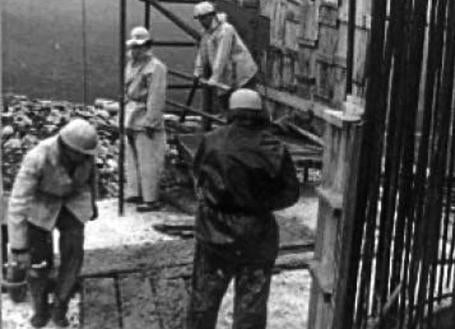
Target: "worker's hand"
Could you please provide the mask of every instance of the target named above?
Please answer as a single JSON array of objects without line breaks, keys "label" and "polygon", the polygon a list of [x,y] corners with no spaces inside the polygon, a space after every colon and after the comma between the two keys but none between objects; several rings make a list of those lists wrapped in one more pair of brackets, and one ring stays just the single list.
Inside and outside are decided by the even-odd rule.
[{"label": "worker's hand", "polygon": [[125,128],[125,134],[128,136],[133,136],[134,132],[134,130],[130,128]]},{"label": "worker's hand", "polygon": [[209,78],[211,79],[207,80],[207,85],[214,87],[219,85],[219,83],[213,78]]},{"label": "worker's hand", "polygon": [[149,138],[153,138],[155,133],[155,128],[151,127],[145,127],[145,132]]},{"label": "worker's hand", "polygon": [[96,203],[92,205],[93,209],[93,214],[91,218],[90,217],[90,221],[96,220],[97,219],[99,215],[98,211],[98,207],[97,207]]},{"label": "worker's hand", "polygon": [[13,249],[12,254],[12,262],[17,264],[17,266],[21,269],[28,269],[31,265],[31,257],[29,252],[27,251],[25,251],[15,252]]}]

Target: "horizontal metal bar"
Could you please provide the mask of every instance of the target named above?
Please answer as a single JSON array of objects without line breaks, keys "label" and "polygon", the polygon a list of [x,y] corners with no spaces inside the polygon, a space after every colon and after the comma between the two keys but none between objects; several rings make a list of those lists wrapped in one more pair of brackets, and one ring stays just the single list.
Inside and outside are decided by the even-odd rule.
[{"label": "horizontal metal bar", "polygon": [[[190,74],[183,72],[170,69],[168,69],[169,76],[170,75],[175,76],[184,79],[192,81],[196,78]],[[199,82],[203,85],[211,87],[216,88],[223,91],[230,91],[231,87],[230,86],[219,83],[214,85],[210,84],[207,83],[209,82],[205,79],[199,79]]]},{"label": "horizontal metal bar", "polygon": [[197,43],[190,41],[168,41],[165,40],[161,41],[155,41],[153,42],[153,46],[166,47],[193,47],[197,46]]},{"label": "horizontal metal bar", "polygon": [[183,72],[171,69],[168,69],[168,74],[174,76],[187,80],[192,81],[194,78],[194,76],[190,74]]},{"label": "horizontal metal bar", "polygon": [[[169,86],[168,84],[168,89],[189,89],[193,88],[193,85],[191,84],[170,84]],[[202,87],[197,87],[197,89],[199,89]]]},{"label": "horizontal metal bar", "polygon": [[167,104],[186,111],[192,113],[198,114],[204,117],[221,124],[225,124],[227,123],[223,120],[215,116],[209,114],[203,111],[199,110],[193,108],[177,102],[169,100],[166,101]]}]

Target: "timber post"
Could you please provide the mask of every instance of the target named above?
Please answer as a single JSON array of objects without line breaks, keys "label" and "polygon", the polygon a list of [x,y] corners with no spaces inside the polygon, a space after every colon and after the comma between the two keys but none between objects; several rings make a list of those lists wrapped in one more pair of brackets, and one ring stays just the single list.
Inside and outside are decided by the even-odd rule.
[{"label": "timber post", "polygon": [[344,274],[349,253],[348,249],[353,220],[351,210],[355,205],[355,184],[357,176],[358,160],[361,132],[361,121],[359,115],[346,115],[342,111],[326,110],[323,115],[325,124],[322,178],[321,186],[318,188],[319,202],[314,260],[310,263],[310,270],[312,277],[312,283],[310,299],[308,329],[324,329],[335,328],[335,319],[339,303],[342,302],[345,292],[346,278]]}]

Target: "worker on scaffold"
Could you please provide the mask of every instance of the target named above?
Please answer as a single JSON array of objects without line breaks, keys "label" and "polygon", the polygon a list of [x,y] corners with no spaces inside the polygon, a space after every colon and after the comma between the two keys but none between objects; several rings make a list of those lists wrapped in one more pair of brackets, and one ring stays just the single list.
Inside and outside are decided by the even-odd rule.
[{"label": "worker on scaffold", "polygon": [[131,38],[126,42],[129,50],[129,59],[126,66],[125,78],[126,98],[125,128],[127,136],[126,151],[126,175],[127,183],[126,198],[127,202],[139,203],[137,211],[142,212],[158,210],[161,205],[159,199],[159,183],[164,164],[166,145],[166,138],[163,114],[165,106],[167,82],[167,67],[152,52],[152,41],[149,31],[143,27],[134,27],[131,32]]},{"label": "worker on scaffold", "polygon": [[261,98],[257,92],[249,89],[239,89],[231,95],[228,116],[229,124],[205,135],[196,153],[193,167],[198,201],[195,229],[196,242],[191,294],[187,322],[187,329],[215,329],[219,306],[231,280],[235,278],[233,329],[265,329],[272,270],[278,251],[279,241],[278,230],[273,211],[290,206],[298,200],[299,192],[299,184],[290,154],[286,147],[267,130],[269,123],[269,115],[263,107]]},{"label": "worker on scaffold", "polygon": [[[77,282],[83,261],[84,223],[99,216],[96,204],[96,177],[95,156],[98,144],[98,137],[95,128],[84,119],[74,119],[61,129],[57,135],[44,140],[26,154],[14,183],[8,207],[8,225],[10,244],[13,261],[20,268],[27,270],[27,278],[32,298],[34,313],[31,319],[31,325],[36,328],[44,327],[51,317],[57,326],[64,327],[70,325],[66,315],[71,294]],[[54,267],[52,233],[55,227],[60,231],[59,247],[60,260],[52,310],[48,302],[51,284],[48,276]]]},{"label": "worker on scaffold", "polygon": [[196,59],[194,75],[196,79],[203,78],[208,79],[208,84],[213,86],[222,85],[229,87],[229,90],[218,89],[219,104],[224,111],[228,110],[229,97],[233,90],[240,88],[248,88],[252,89],[256,88],[258,68],[250,52],[234,27],[226,21],[225,13],[217,13],[214,5],[210,2],[205,1],[198,4],[194,7],[194,18],[198,20],[204,29]]}]

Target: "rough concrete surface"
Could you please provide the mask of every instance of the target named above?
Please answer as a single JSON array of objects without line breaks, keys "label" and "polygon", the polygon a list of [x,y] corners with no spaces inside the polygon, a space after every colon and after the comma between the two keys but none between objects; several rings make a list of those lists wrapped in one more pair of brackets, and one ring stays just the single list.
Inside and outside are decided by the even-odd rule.
[{"label": "rough concrete surface", "polygon": [[[85,250],[91,250],[100,248],[119,247],[128,248],[129,245],[150,244],[160,241],[176,239],[155,231],[152,225],[167,220],[179,220],[189,217],[168,209],[159,212],[143,214],[137,214],[131,206],[126,206],[125,217],[119,217],[115,200],[99,202],[100,218],[87,224],[86,231]],[[310,284],[311,280],[308,271],[304,270],[282,272],[273,277],[269,307],[268,329],[280,329],[305,328],[307,319]],[[6,294],[2,294],[2,312],[3,320],[1,328],[8,329],[31,328],[28,322],[32,312],[29,300],[23,303],[13,304]],[[280,212],[280,216],[297,218],[298,221],[314,230],[316,221],[317,201],[315,197],[305,197],[298,205]],[[217,328],[224,329],[230,328],[232,321],[232,285],[223,301],[221,309]],[[76,296],[70,303],[69,316],[71,323],[71,328],[79,328],[80,296]],[[55,328],[51,322],[46,328]]]}]

